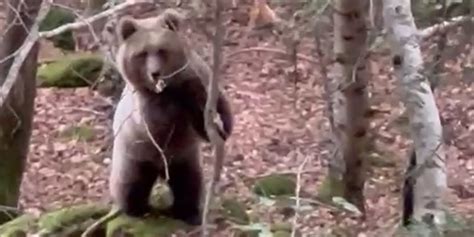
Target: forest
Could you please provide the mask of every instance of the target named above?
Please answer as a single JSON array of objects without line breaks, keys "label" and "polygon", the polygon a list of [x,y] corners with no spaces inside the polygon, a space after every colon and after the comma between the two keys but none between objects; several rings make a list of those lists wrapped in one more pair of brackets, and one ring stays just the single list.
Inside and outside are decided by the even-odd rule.
[{"label": "forest", "polygon": [[474,237],[474,146],[468,145],[474,138],[474,0],[72,0],[0,0],[0,237],[108,237],[123,236],[336,237],[421,236]]}]

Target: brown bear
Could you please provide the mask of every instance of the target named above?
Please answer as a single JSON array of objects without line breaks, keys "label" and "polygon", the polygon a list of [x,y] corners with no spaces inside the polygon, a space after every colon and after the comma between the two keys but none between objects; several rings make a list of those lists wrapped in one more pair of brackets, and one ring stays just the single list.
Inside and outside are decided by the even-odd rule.
[{"label": "brown bear", "polygon": [[[207,86],[211,72],[209,67],[200,56],[192,50],[179,32],[183,20],[175,10],[167,10],[156,17],[143,19],[135,19],[131,17],[123,17],[117,27],[119,46],[116,57],[117,67],[126,84],[120,101],[115,112],[113,124],[114,138],[111,171],[109,183],[112,200],[119,209],[129,216],[141,216],[151,211],[148,199],[153,185],[158,177],[164,178],[166,169],[169,173],[168,184],[173,196],[173,205],[165,213],[191,224],[199,224],[201,219],[202,173],[200,163],[200,145],[202,141],[210,142],[205,129],[203,112],[207,98]],[[223,123],[217,128],[224,141],[230,136],[233,126],[233,117],[229,103],[220,88],[216,111]],[[162,155],[156,144],[160,147],[167,162],[165,163]],[[157,87],[161,83],[162,88]]]}]

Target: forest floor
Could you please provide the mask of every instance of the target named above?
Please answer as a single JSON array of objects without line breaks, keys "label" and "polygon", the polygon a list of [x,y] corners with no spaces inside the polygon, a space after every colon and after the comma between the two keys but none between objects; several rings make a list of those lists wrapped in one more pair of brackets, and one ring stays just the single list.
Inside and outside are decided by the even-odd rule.
[{"label": "forest floor", "polygon": [[[323,89],[324,75],[320,74],[320,67],[299,59],[297,83],[293,74],[293,66],[277,53],[253,51],[239,54],[224,62],[222,84],[230,99],[235,116],[235,131],[228,143],[223,179],[227,186],[223,195],[241,200],[249,204],[260,219],[269,223],[277,222],[283,218],[274,207],[262,205],[251,192],[251,186],[248,181],[269,173],[295,173],[302,162],[309,157],[301,182],[303,192],[316,195],[327,171],[327,160],[330,155],[328,142],[329,132]],[[104,101],[97,93],[87,88],[73,89],[48,89],[38,89],[35,107],[34,127],[26,172],[21,189],[21,206],[29,212],[36,213],[79,203],[108,200],[108,165],[110,161],[110,134],[111,118]],[[395,79],[391,69],[391,60],[388,54],[377,54],[370,57],[372,78],[370,82],[371,106],[379,112],[372,118],[371,127],[376,127],[374,156],[386,165],[370,166],[365,190],[367,210],[367,218],[364,222],[350,214],[338,212],[324,206],[303,211],[298,221],[301,232],[310,236],[320,236],[331,231],[345,233],[349,236],[376,236],[389,230],[399,221],[400,213],[401,180],[411,146],[406,121],[399,121],[404,108],[396,91]],[[447,199],[454,213],[464,216],[474,215],[474,145],[474,119],[474,81],[462,73],[463,65],[468,61],[459,57],[448,61],[439,88],[436,93],[436,100],[444,120],[450,193]],[[224,55],[246,48],[255,46],[285,50],[279,38],[270,34],[251,36],[245,42],[246,20],[227,21],[227,43],[224,50]],[[197,51],[208,58],[212,51],[210,41],[198,32],[192,32]],[[309,35],[301,38],[299,52],[314,57],[314,41]],[[207,145],[204,156],[205,169],[210,170],[211,159]],[[233,13],[229,18],[246,13],[244,7],[240,13]],[[84,133],[84,127],[90,128]]]}]

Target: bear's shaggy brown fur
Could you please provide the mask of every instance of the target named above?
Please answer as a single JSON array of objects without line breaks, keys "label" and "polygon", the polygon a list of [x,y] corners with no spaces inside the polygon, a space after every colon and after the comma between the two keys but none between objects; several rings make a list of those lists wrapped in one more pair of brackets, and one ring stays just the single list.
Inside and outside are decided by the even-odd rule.
[{"label": "bear's shaggy brown fur", "polygon": [[[204,125],[204,109],[207,97],[206,89],[210,72],[209,66],[186,43],[180,35],[179,28],[181,24],[181,17],[174,10],[167,10],[155,18],[137,19],[129,17],[122,18],[117,29],[120,44],[116,58],[118,68],[126,83],[122,98],[117,107],[114,117],[113,128],[115,137],[113,146],[112,167],[109,183],[111,195],[114,202],[123,212],[131,216],[141,216],[150,210],[148,199],[153,185],[158,177],[164,178],[166,168],[170,171],[168,183],[174,198],[173,206],[166,212],[176,218],[192,224],[199,224],[201,217],[202,174],[200,163],[200,144],[202,140],[209,141]],[[225,140],[230,136],[233,126],[233,116],[227,99],[220,89],[216,111],[219,115],[223,125],[219,132]],[[164,152],[168,166],[166,167],[161,154],[154,143],[155,141]],[[157,90],[157,84],[160,80],[166,83],[162,90]]]}]

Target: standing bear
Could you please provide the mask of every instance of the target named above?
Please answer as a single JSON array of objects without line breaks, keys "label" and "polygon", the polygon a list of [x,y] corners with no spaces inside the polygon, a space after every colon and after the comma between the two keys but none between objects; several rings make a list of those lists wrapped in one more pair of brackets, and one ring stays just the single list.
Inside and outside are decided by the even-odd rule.
[{"label": "standing bear", "polygon": [[[182,18],[176,11],[169,9],[156,17],[141,19],[136,19],[127,16],[122,18],[117,27],[119,46],[116,57],[117,67],[126,84],[120,101],[115,112],[113,124],[114,138],[111,171],[109,182],[112,200],[119,209],[129,216],[142,216],[152,209],[148,201],[153,186],[158,177],[164,178],[167,170],[169,175],[168,184],[173,196],[173,205],[163,212],[174,218],[182,220],[190,224],[199,224],[201,219],[201,199],[203,187],[202,171],[200,164],[200,145],[202,141],[209,142],[204,123],[204,110],[207,97],[206,90],[211,73],[209,67],[204,61],[186,42],[179,31],[182,24]],[[229,103],[220,89],[216,110],[222,122],[218,129],[220,135],[225,140],[230,136],[233,126],[233,116]]]}]

